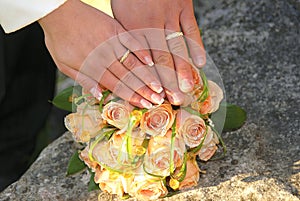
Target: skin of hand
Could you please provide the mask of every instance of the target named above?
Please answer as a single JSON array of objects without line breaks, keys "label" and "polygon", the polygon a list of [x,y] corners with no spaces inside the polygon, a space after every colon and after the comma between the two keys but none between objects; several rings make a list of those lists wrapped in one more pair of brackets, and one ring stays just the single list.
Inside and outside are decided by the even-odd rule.
[{"label": "skin of hand", "polygon": [[[159,104],[163,102],[164,92],[159,80],[151,72],[148,65],[153,65],[151,56],[145,48],[136,40],[114,19],[102,12],[78,0],[68,0],[67,2],[49,14],[38,21],[43,29],[45,37],[45,43],[51,55],[60,71],[75,80],[87,90],[89,90],[96,98],[101,99],[102,95],[102,88],[108,89],[123,99],[138,107],[145,108],[150,108],[153,104]],[[128,48],[131,52],[122,64],[119,61]]]},{"label": "skin of hand", "polygon": [[[114,16],[136,39],[150,49],[155,62],[155,67],[158,75],[162,83],[168,98],[171,103],[177,105],[181,104],[184,100],[184,96],[182,92],[190,92],[193,88],[194,84],[192,80],[192,65],[190,64],[189,55],[196,67],[203,67],[206,62],[205,52],[197,23],[194,14],[193,5],[192,0],[145,0],[141,1],[131,0],[112,0],[111,3]],[[166,41],[165,36],[171,33],[183,31],[184,37],[177,37]]]}]

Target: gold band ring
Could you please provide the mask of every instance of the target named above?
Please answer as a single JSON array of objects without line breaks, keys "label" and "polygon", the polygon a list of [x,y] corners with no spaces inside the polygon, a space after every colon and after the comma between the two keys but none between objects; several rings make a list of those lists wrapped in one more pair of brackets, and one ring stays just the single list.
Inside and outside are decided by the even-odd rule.
[{"label": "gold band ring", "polygon": [[183,36],[183,32],[174,32],[170,34],[169,33],[166,37],[166,41],[167,40],[173,39],[178,37]]},{"label": "gold band ring", "polygon": [[123,55],[119,61],[121,63],[123,63],[128,56],[129,56],[130,50],[127,50]]}]

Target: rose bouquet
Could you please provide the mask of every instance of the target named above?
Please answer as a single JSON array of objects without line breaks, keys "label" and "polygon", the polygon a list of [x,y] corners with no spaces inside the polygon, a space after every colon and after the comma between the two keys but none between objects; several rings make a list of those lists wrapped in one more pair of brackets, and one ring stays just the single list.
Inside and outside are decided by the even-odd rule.
[{"label": "rose bouquet", "polygon": [[99,101],[86,92],[76,96],[71,96],[72,103],[76,106],[76,111],[65,117],[65,127],[73,134],[74,140],[82,144],[84,149],[78,151],[78,156],[91,171],[93,181],[103,191],[123,197],[135,197],[141,200],[154,200],[168,195],[168,193],[196,186],[200,175],[200,169],[196,160],[207,161],[212,158],[220,146],[226,151],[223,141],[214,126],[211,115],[217,111],[223,98],[223,91],[215,82],[208,80],[202,70],[198,71],[194,70],[194,77],[195,88],[192,92],[186,94],[186,100],[183,106],[173,106],[167,101],[150,109],[144,109],[136,108],[125,101],[115,96],[109,91],[103,91],[103,98]]}]

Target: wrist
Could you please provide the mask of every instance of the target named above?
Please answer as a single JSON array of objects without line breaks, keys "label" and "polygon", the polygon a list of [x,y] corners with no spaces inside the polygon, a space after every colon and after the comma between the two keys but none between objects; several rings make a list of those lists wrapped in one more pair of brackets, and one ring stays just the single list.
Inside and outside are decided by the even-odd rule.
[{"label": "wrist", "polygon": [[62,28],[66,28],[66,25],[70,26],[69,22],[75,20],[77,10],[80,9],[80,3],[82,3],[78,0],[67,0],[67,1],[56,9],[54,10],[44,17],[38,20],[38,22],[44,31],[45,32],[52,31],[50,32],[56,31],[60,31]]}]

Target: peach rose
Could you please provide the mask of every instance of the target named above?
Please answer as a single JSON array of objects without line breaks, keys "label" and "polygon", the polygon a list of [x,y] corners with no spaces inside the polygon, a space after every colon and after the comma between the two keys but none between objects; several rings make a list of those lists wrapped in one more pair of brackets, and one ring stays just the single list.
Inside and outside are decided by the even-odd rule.
[{"label": "peach rose", "polygon": [[206,132],[206,126],[204,120],[200,117],[196,115],[193,115],[183,109],[180,109],[177,114],[176,123],[177,130],[179,135],[182,136],[186,145],[192,148],[198,146],[201,142]]},{"label": "peach rose", "polygon": [[98,106],[94,105],[89,105],[84,102],[77,106],[77,111],[76,113],[72,113],[66,116],[64,122],[67,129],[71,132],[72,132],[74,139],[78,142],[88,142],[91,138],[95,137],[102,128],[104,125],[103,120],[99,111]]},{"label": "peach rose", "polygon": [[218,136],[214,133],[210,127],[207,128],[209,128],[207,134],[207,136],[205,140],[203,145],[197,154],[198,154],[199,158],[204,161],[207,161],[214,155],[218,148],[217,143],[218,145],[219,141]]},{"label": "peach rose", "polygon": [[127,128],[130,117],[130,112],[132,111],[133,107],[128,104],[125,103],[125,101],[121,101],[119,102],[110,102],[108,103],[103,107],[102,118],[107,121],[107,123],[116,127],[122,130],[123,131],[125,131]]},{"label": "peach rose", "polygon": [[200,170],[196,161],[196,159],[195,157],[191,157],[188,161],[187,159],[186,168],[186,173],[185,177],[183,181],[179,183],[179,190],[190,188],[194,186],[197,186],[200,174]]},{"label": "peach rose", "polygon": [[122,174],[115,172],[110,171],[106,169],[100,170],[100,168],[99,167],[95,173],[95,175],[94,179],[95,183],[99,184],[100,189],[105,192],[107,192],[111,194],[115,194],[119,196],[119,197],[123,197],[125,193],[128,193],[130,189],[131,183],[132,183],[134,178],[132,174]]},{"label": "peach rose", "polygon": [[[181,166],[183,161],[184,151],[185,153],[185,146],[184,142],[181,137],[182,136],[177,135],[175,136],[174,145],[174,152],[172,161],[170,160],[171,156],[171,138],[172,132],[170,129],[165,136],[160,136],[154,137],[152,136],[149,142],[147,151],[144,158],[144,162],[145,170],[150,173],[156,175],[165,176],[169,176],[171,171],[175,171],[175,168]],[[170,170],[170,164],[173,160],[174,168],[174,169]]]},{"label": "peach rose", "polygon": [[138,168],[133,181],[130,186],[129,195],[136,197],[139,200],[156,200],[161,197],[167,195],[168,191],[164,184],[162,180],[158,179],[157,177],[153,177],[149,175],[148,175],[144,172],[142,167]]},{"label": "peach rose", "polygon": [[[192,108],[197,110],[202,114],[209,114],[215,112],[217,109],[218,111],[219,105],[220,103],[223,98],[223,92],[221,88],[214,82],[210,80],[208,80],[208,90],[209,90],[207,99],[203,102],[202,103],[198,102],[194,102],[191,104]],[[203,91],[198,91],[200,92],[195,93],[196,97],[198,98],[202,92]]]},{"label": "peach rose", "polygon": [[171,105],[169,104],[161,104],[163,105],[156,106],[144,113],[141,119],[140,123],[140,127],[143,131],[152,136],[161,136],[165,135],[167,131],[171,128],[175,118],[175,115]]}]

